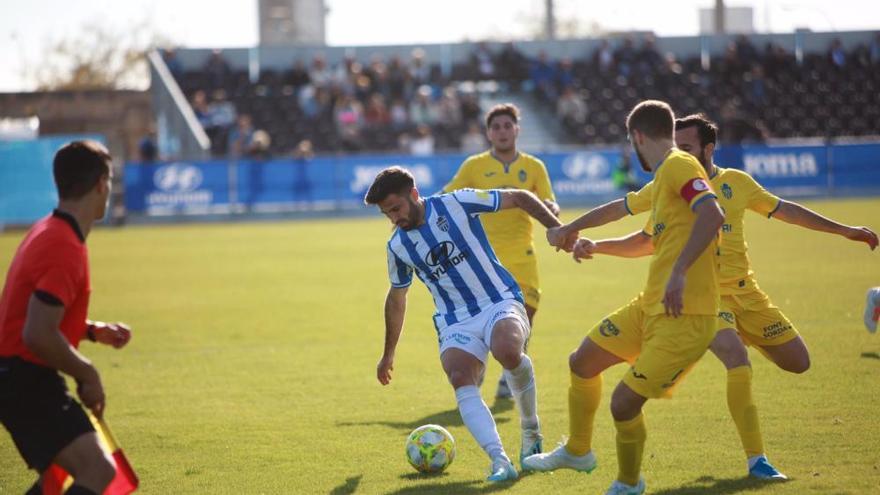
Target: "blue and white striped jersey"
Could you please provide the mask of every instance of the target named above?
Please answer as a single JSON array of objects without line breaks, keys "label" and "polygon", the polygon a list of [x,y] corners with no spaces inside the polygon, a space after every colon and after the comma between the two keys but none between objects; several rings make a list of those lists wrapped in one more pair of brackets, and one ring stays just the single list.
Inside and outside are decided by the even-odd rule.
[{"label": "blue and white striped jersey", "polygon": [[437,330],[476,315],[501,300],[513,299],[523,302],[522,293],[513,277],[501,264],[490,245],[478,216],[483,213],[499,211],[501,198],[499,190],[487,190],[462,189],[451,193],[425,197],[425,222],[417,228],[410,230],[396,229],[387,246],[389,278],[393,287],[406,287],[411,284],[413,271],[431,292],[436,309],[434,321]]}]

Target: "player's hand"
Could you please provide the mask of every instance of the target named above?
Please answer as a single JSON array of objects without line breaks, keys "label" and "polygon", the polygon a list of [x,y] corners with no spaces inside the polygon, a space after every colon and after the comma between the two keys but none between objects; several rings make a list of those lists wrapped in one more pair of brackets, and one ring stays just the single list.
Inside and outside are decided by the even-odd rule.
[{"label": "player's hand", "polygon": [[867,227],[859,226],[861,227],[851,227],[846,236],[850,240],[867,243],[871,250],[875,250],[878,245],[878,235]]},{"label": "player's hand", "polygon": [[556,247],[556,251],[563,250],[567,252],[571,252],[577,240],[578,232],[568,227],[567,225],[547,229],[547,240],[550,245]]},{"label": "player's hand", "polygon": [[87,379],[77,380],[77,393],[83,405],[91,410],[98,419],[102,417],[105,404],[105,397],[103,387],[98,372],[93,368]]},{"label": "player's hand", "polygon": [[547,199],[546,198],[543,202],[551,212],[554,216],[558,217],[561,211],[559,205],[555,202],[551,200]]},{"label": "player's hand", "polygon": [[663,302],[665,309],[666,316],[678,317],[682,314],[683,304],[683,293],[685,285],[685,273],[673,270],[668,281],[664,295]]},{"label": "player's hand", "polygon": [[110,345],[117,349],[125,346],[131,340],[131,330],[129,326],[121,322],[110,323],[98,322],[92,322],[93,326],[93,330],[96,341],[106,345]]},{"label": "player's hand", "polygon": [[377,365],[377,378],[379,382],[383,385],[388,385],[391,380],[391,372],[393,369],[393,357],[383,355],[378,364]]},{"label": "player's hand", "polygon": [[574,245],[572,252],[572,257],[576,262],[580,263],[582,259],[592,259],[595,251],[596,245],[594,242],[586,238],[579,238]]}]

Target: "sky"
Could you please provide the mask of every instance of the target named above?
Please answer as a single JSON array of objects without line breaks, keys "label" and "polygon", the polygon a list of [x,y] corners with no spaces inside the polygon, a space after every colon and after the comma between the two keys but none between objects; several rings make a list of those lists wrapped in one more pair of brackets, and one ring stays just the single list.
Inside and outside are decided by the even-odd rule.
[{"label": "sky", "polygon": [[[128,26],[145,23],[163,38],[184,47],[246,47],[258,44],[257,0],[27,0],[0,0],[0,60],[4,60],[4,68],[0,73],[0,92],[33,90],[35,82],[27,74],[39,67],[48,47],[57,41],[81,37],[86,25],[99,23],[121,32]],[[525,39],[539,27],[545,0],[326,0],[328,11],[326,28],[328,45],[367,45],[437,43],[484,39]],[[594,0],[556,0],[557,19],[567,20],[584,29],[596,25],[607,31],[641,30],[654,32],[661,36],[698,34],[698,9],[714,6],[715,0],[615,0],[610,2]],[[789,32],[801,27],[819,31],[880,29],[880,5],[874,0],[726,0],[727,7],[753,7],[755,28],[759,32]]]}]

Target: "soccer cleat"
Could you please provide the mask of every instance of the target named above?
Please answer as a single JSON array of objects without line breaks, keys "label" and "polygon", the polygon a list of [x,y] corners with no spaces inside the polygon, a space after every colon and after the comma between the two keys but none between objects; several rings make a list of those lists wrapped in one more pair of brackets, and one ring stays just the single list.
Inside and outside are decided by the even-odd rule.
[{"label": "soccer cleat", "polygon": [[513,398],[513,394],[506,381],[502,375],[498,383],[498,387],[496,393],[496,399],[509,399]]},{"label": "soccer cleat", "polygon": [[552,471],[558,469],[571,469],[582,472],[589,473],[593,471],[597,466],[597,461],[595,456],[592,451],[582,456],[576,456],[571,454],[566,450],[565,445],[560,444],[556,449],[549,453],[530,455],[521,461],[524,470],[541,471]]},{"label": "soccer cleat", "polygon": [[766,457],[762,455],[758,458],[756,463],[749,469],[749,476],[753,478],[769,480],[788,480],[787,476],[780,472],[770,464]]},{"label": "soccer cleat", "polygon": [[523,465],[523,461],[526,457],[542,453],[542,443],[543,439],[539,428],[529,429],[522,429],[522,448],[520,454],[520,464]]},{"label": "soccer cleat", "polygon": [[642,476],[636,486],[628,485],[616,480],[612,484],[607,491],[605,495],[641,495],[645,493],[646,485],[644,478]]},{"label": "soccer cleat", "polygon": [[869,332],[874,333],[877,331],[878,323],[878,319],[880,319],[880,287],[875,287],[868,290],[867,296],[866,307],[864,315],[864,322]]},{"label": "soccer cleat", "polygon": [[518,479],[518,474],[515,468],[509,459],[500,456],[493,459],[490,469],[490,474],[487,478],[487,481],[493,482],[512,481]]}]

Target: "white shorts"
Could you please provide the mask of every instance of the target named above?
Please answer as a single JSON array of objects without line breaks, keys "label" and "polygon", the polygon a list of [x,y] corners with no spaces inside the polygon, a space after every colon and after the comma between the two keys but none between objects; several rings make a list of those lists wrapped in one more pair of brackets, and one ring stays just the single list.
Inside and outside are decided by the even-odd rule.
[{"label": "white shorts", "polygon": [[524,332],[524,339],[528,338],[530,331],[527,314],[522,304],[516,300],[511,299],[499,302],[491,306],[477,315],[449,326],[440,331],[439,338],[440,354],[451,348],[458,348],[474,356],[485,364],[490,348],[492,332],[496,323],[504,319],[514,319],[519,322]]}]

